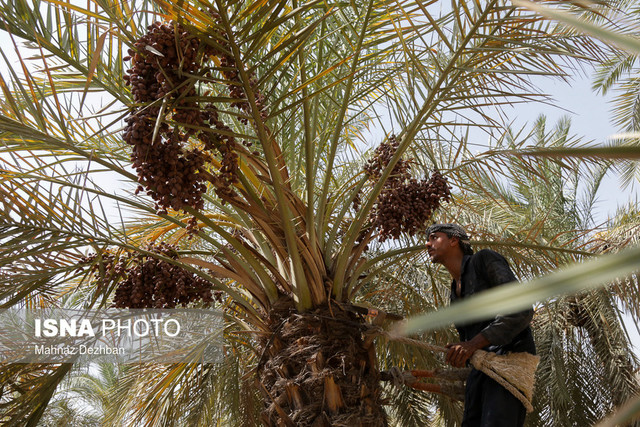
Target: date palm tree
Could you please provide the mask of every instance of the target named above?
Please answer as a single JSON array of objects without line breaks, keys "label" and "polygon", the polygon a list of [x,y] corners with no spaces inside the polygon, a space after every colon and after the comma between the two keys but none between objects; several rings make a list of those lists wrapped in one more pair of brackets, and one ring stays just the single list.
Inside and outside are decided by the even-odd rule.
[{"label": "date palm tree", "polygon": [[[444,284],[431,269],[420,268],[423,247],[414,233],[432,218],[481,219],[492,198],[475,199],[473,191],[499,191],[502,181],[484,169],[483,156],[471,157],[463,136],[472,128],[495,136],[501,133],[503,106],[543,98],[529,79],[533,76],[566,77],[568,67],[604,58],[609,48],[502,0],[454,1],[445,6],[435,1],[299,1],[127,2],[97,0],[81,5],[56,1],[1,0],[1,18],[18,58],[2,53],[10,68],[3,74],[0,131],[2,141],[0,307],[56,305],[69,296],[83,307],[210,306],[226,312],[227,359],[220,365],[141,366],[130,369],[118,386],[111,423],[157,425],[256,425],[423,425],[426,419],[454,425],[461,407],[443,398],[382,389],[379,371],[388,364],[434,366],[435,356],[371,338],[371,324],[352,303],[367,302],[407,315],[441,306]],[[2,420],[10,425],[36,425],[70,365],[2,365]],[[567,248],[564,238],[518,241],[512,254],[523,277],[555,268],[577,250]],[[474,232],[509,244],[535,228],[500,228],[494,219]],[[561,6],[598,20],[610,9],[591,9],[566,3]],[[504,164],[524,147],[508,147],[486,155]],[[449,190],[433,169],[441,169],[451,184],[452,202],[440,207]],[[449,330],[422,337],[441,343],[451,337]],[[579,232],[575,220],[561,223],[566,235]],[[191,284],[197,292],[172,287],[178,278]],[[535,245],[539,255],[525,256],[526,245]],[[363,153],[380,143],[380,147],[363,162]],[[417,199],[406,195],[413,191],[428,196]],[[169,287],[155,290],[160,280]],[[570,166],[554,163],[562,171]]]}]

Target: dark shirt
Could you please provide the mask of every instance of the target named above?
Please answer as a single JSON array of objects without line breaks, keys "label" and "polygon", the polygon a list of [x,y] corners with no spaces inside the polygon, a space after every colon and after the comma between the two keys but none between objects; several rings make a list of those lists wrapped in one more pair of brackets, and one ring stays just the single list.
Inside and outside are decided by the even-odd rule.
[{"label": "dark shirt", "polygon": [[[467,341],[480,333],[491,343],[485,350],[503,354],[509,352],[527,352],[535,354],[535,346],[531,330],[529,326],[533,315],[533,310],[529,309],[520,312],[506,315],[498,315],[494,318],[468,324],[455,324],[462,341]],[[456,292],[455,279],[451,285],[451,303],[455,303],[459,299],[463,299],[488,289],[517,280],[504,257],[493,250],[484,249],[472,255],[467,255],[463,257],[461,276],[461,297],[457,296]]]}]

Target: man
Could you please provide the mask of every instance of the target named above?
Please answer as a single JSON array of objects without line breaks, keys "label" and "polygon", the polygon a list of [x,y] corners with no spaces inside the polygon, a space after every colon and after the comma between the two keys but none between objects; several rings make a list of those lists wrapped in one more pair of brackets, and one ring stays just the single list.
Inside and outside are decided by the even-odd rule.
[{"label": "man", "polygon": [[[435,224],[428,229],[428,241],[426,246],[432,262],[442,264],[452,276],[451,291],[451,304],[490,288],[517,280],[505,258],[496,252],[486,249],[474,254],[469,244],[469,238],[463,228],[456,224]],[[464,367],[475,351],[481,349],[501,354],[512,352],[527,352],[535,354],[535,347],[530,325],[534,310],[530,309],[522,312],[506,315],[499,315],[494,318],[468,324],[455,324],[460,336],[460,342],[447,344],[446,362],[455,367]],[[526,413],[525,407],[519,400],[503,387],[480,371],[473,369],[467,378],[465,394],[465,404],[462,427],[501,427],[522,426]]]}]

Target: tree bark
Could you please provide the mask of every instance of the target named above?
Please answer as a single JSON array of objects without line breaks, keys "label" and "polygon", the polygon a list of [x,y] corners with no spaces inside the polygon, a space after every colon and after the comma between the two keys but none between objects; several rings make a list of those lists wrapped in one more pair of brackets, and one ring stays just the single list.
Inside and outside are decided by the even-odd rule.
[{"label": "tree bark", "polygon": [[297,312],[292,301],[283,297],[274,307],[269,317],[269,324],[273,335],[263,341],[263,355],[258,366],[258,375],[265,398],[265,406],[262,416],[264,424],[268,426],[318,426],[373,427],[387,426],[387,419],[383,407],[384,403],[375,353],[372,346],[367,347],[363,339],[365,324],[363,316],[342,310],[335,302],[304,313]]}]

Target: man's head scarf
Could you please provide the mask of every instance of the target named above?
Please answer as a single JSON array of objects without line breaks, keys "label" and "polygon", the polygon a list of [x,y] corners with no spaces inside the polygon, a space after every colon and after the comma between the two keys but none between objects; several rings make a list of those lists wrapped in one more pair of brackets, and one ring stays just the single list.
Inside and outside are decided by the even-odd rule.
[{"label": "man's head scarf", "polygon": [[448,224],[434,224],[428,228],[427,233],[427,237],[433,233],[437,232],[441,232],[445,233],[449,237],[457,237],[460,242],[460,247],[465,255],[470,255],[474,253],[470,246],[470,241],[469,237],[464,229],[460,225],[447,223]]}]

